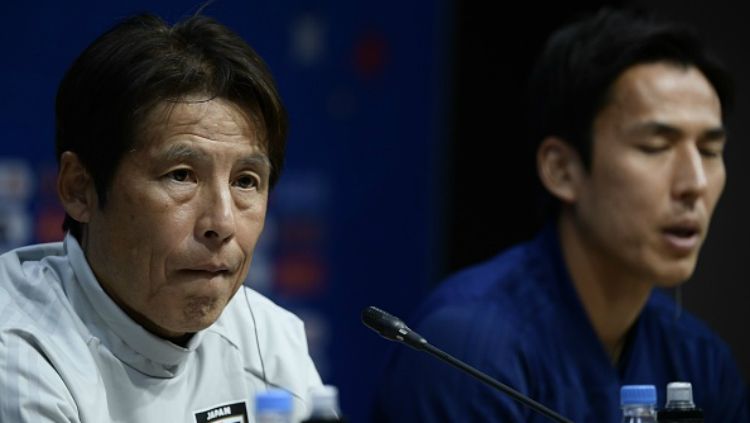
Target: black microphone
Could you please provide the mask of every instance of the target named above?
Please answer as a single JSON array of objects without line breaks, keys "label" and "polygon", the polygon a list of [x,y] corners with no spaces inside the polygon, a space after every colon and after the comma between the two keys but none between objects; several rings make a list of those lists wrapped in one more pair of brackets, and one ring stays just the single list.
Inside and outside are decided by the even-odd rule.
[{"label": "black microphone", "polygon": [[519,402],[555,421],[565,423],[573,423],[572,421],[562,416],[538,402],[526,396],[460,360],[429,344],[425,338],[413,331],[400,319],[374,306],[370,306],[364,309],[361,314],[362,322],[367,326],[385,338],[390,340],[404,343],[414,349],[427,352],[452,365],[468,373],[476,378],[508,395]]}]

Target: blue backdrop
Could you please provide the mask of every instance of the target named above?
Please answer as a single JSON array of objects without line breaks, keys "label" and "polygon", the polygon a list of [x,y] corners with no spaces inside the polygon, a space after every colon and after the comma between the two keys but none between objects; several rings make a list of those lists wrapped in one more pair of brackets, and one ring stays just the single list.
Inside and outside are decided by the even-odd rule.
[{"label": "blue backdrop", "polygon": [[[398,314],[410,312],[413,303],[423,296],[439,271],[440,205],[444,176],[440,173],[446,129],[444,108],[448,95],[449,5],[447,1],[314,2],[289,0],[267,1],[218,0],[203,11],[240,33],[269,64],[290,114],[291,125],[287,163],[279,184],[272,194],[267,227],[253,263],[248,283],[306,319],[311,351],[325,381],[340,387],[343,411],[354,421],[366,421],[375,381],[388,345],[359,323],[359,311],[372,303]],[[62,2],[42,1],[5,3],[0,38],[2,49],[0,116],[0,246],[2,250],[28,243],[62,239],[59,226],[63,217],[55,195],[54,101],[57,85],[68,65],[93,39],[120,18],[142,11],[152,11],[171,22],[195,12],[200,3],[189,1],[160,1]]]}]

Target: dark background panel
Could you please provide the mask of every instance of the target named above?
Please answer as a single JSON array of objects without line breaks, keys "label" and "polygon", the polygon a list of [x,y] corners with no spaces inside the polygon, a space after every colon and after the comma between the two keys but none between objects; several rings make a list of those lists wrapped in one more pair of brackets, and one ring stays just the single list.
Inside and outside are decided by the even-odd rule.
[{"label": "dark background panel", "polygon": [[491,4],[480,1],[457,1],[454,61],[454,91],[451,139],[447,161],[452,166],[451,191],[444,204],[448,216],[446,237],[443,244],[445,249],[444,273],[449,273],[470,264],[493,256],[500,250],[532,236],[540,225],[542,218],[538,212],[538,190],[535,165],[535,152],[527,136],[527,116],[525,112],[526,82],[536,57],[550,33],[558,27],[600,7],[621,5],[619,1],[595,1],[553,2],[542,6],[532,3],[519,2],[505,5],[501,13],[493,13]]}]

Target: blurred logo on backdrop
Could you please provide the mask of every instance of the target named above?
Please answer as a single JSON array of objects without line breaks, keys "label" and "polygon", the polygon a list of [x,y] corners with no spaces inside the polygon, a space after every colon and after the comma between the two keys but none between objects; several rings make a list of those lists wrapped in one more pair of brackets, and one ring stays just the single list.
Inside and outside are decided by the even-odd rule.
[{"label": "blurred logo on backdrop", "polygon": [[301,172],[288,171],[274,189],[269,200],[269,210],[264,231],[255,251],[246,284],[293,311],[305,322],[309,352],[323,378],[329,367],[327,350],[330,338],[331,325],[326,316],[311,305],[324,298],[329,288],[328,225],[331,186],[328,178],[316,171]]},{"label": "blurred logo on backdrop", "polygon": [[11,158],[0,158],[0,253],[29,243],[32,239],[32,218],[29,204],[34,186],[33,173],[28,162],[24,160]]},{"label": "blurred logo on backdrop", "polygon": [[56,189],[57,173],[57,164],[41,165],[38,171],[39,179],[39,191],[37,207],[35,231],[34,234],[36,242],[54,242],[62,240],[63,236],[62,225],[65,216],[65,212],[59,202]]}]

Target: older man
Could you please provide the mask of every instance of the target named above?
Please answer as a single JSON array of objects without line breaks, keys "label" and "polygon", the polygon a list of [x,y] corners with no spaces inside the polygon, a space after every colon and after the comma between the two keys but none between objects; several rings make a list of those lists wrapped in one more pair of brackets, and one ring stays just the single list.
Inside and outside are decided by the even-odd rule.
[{"label": "older man", "polygon": [[294,396],[297,419],[306,414],[308,389],[322,383],[309,356],[302,321],[243,285],[266,214],[269,192],[278,179],[283,160],[287,117],[270,75],[260,57],[236,34],[212,19],[196,15],[171,27],[150,14],[126,19],[93,42],[72,65],[60,85],[57,102],[58,193],[66,212],[64,242],[11,250],[0,261],[0,422],[206,422],[217,416],[234,421],[249,421],[254,393],[274,386],[286,389]]}]

